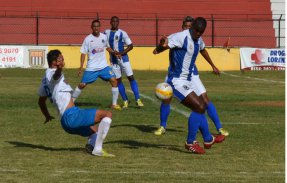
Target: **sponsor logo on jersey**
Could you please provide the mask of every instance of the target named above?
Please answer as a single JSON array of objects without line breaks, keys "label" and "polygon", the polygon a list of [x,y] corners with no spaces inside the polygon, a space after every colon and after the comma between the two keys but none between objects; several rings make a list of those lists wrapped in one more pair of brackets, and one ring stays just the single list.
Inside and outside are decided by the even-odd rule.
[{"label": "sponsor logo on jersey", "polygon": [[185,90],[189,90],[191,88],[187,87],[189,86],[183,85],[183,87]]}]

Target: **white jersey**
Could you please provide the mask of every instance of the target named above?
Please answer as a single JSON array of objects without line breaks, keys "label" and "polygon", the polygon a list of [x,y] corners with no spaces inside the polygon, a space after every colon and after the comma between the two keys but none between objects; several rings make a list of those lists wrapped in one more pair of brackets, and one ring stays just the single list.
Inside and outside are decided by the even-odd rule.
[{"label": "white jersey", "polygon": [[198,54],[201,49],[202,51],[205,47],[205,44],[202,39],[201,37],[197,40],[193,40],[191,36],[191,30],[184,30],[184,31],[173,34],[168,37],[168,45],[170,49],[169,57],[170,59],[170,63],[168,71],[168,75],[169,79],[176,78],[178,78],[190,81],[192,76],[192,72],[194,71],[195,62]]},{"label": "white jersey", "polygon": [[107,45],[107,36],[104,34],[100,33],[99,37],[97,37],[92,34],[89,35],[85,38],[80,50],[81,53],[84,54],[88,54],[88,59],[86,69],[86,71],[96,71],[101,70],[108,66],[105,52]]},{"label": "white jersey", "polygon": [[58,80],[53,80],[53,76],[56,70],[55,68],[48,68],[45,73],[45,75],[43,78],[38,92],[39,96],[48,96],[51,101],[57,108],[59,112],[61,118],[66,108],[69,103],[71,98],[71,94],[73,90],[70,86],[70,85],[65,82],[65,79],[63,73],[61,76]]},{"label": "white jersey", "polygon": [[[113,31],[109,29],[108,29],[104,32],[107,36],[108,43],[108,47],[109,47],[116,51],[120,52],[124,51],[124,46],[132,44],[132,42],[127,33],[124,31],[120,29]],[[117,64],[117,58],[112,55],[110,55],[110,59],[111,63],[116,64]],[[122,58],[123,62],[128,62],[129,60],[127,53],[126,55],[122,55]]]}]

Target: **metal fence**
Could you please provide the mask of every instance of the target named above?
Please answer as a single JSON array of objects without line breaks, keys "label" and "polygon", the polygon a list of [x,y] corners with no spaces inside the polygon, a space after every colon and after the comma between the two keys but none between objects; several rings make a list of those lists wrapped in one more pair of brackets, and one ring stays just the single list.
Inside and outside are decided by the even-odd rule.
[{"label": "metal fence", "polygon": [[[0,15],[0,44],[5,45],[17,44],[34,45],[80,45],[87,34],[91,34],[90,24],[93,19],[98,18],[101,20],[101,31],[110,28],[109,19],[100,17],[98,15],[94,17],[72,17],[30,16],[14,16]],[[241,18],[222,18],[218,16],[210,15],[207,17],[208,25],[203,37],[205,44],[209,47],[223,47],[228,42],[228,47],[253,47],[264,48],[285,47],[285,15],[279,15],[277,19],[266,19],[251,18],[247,15],[241,15]],[[147,18],[128,18],[120,18],[120,28],[126,31],[132,40],[135,46],[153,46],[157,44],[159,39],[162,35],[168,35],[176,32],[181,31],[182,18],[165,18],[161,17]],[[276,24],[277,28],[273,28],[273,24]]]}]

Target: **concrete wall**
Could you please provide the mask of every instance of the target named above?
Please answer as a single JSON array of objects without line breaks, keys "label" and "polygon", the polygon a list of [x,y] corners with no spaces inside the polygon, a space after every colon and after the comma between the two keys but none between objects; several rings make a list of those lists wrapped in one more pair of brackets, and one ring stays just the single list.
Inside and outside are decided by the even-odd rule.
[{"label": "concrete wall", "polygon": [[[169,64],[168,57],[168,51],[162,53],[157,55],[153,55],[152,52],[154,48],[152,47],[135,47],[131,52],[130,50],[129,56],[132,66],[133,70],[167,70]],[[226,49],[218,48],[206,48],[215,65],[222,71],[236,70],[240,70],[240,61],[239,48],[232,48],[229,53]],[[56,49],[61,50],[64,56],[66,64],[66,68],[79,68],[80,64],[80,51],[79,53],[80,47],[78,46],[49,46],[49,50]],[[200,71],[207,71],[212,69],[200,54],[196,62],[197,66]],[[106,58],[109,58],[108,53]]]}]

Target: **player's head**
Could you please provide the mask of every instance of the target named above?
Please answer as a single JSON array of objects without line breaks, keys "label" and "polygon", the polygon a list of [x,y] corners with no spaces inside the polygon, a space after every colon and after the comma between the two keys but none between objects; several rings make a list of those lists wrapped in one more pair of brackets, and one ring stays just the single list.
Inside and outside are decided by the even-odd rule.
[{"label": "player's head", "polygon": [[117,30],[118,29],[119,21],[119,17],[115,16],[113,16],[110,21],[111,29],[113,30]]},{"label": "player's head", "polygon": [[206,28],[207,24],[206,20],[204,19],[206,18],[201,17],[197,17],[194,21],[192,25],[192,38],[196,40],[200,38],[200,37],[204,32]]},{"label": "player's head", "polygon": [[98,19],[94,19],[96,20],[93,20],[91,24],[91,28],[93,32],[92,34],[96,36],[100,34],[100,28],[101,24],[99,20]]},{"label": "player's head", "polygon": [[57,65],[57,62],[63,62],[64,60],[64,59],[61,52],[60,51],[56,49],[57,50],[52,50],[48,52],[47,57],[49,67],[53,67],[53,66]]},{"label": "player's head", "polygon": [[194,18],[190,16],[186,16],[183,20],[182,24],[182,28],[183,30],[190,29],[192,26],[192,24],[194,20]]}]

